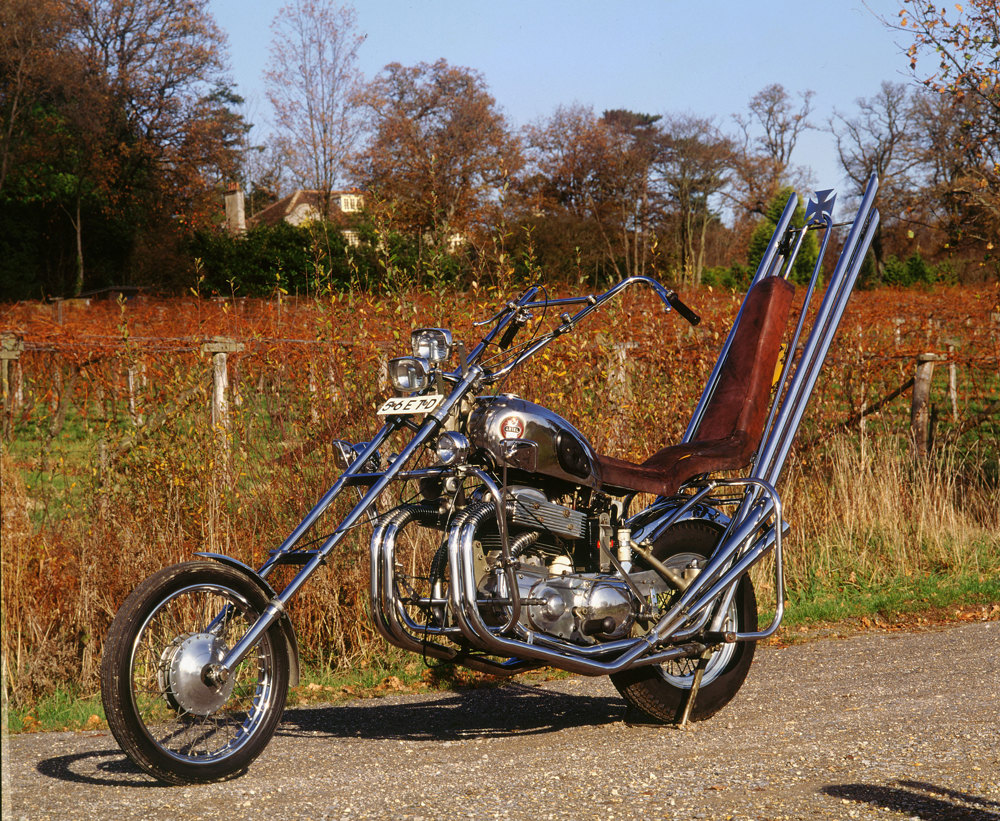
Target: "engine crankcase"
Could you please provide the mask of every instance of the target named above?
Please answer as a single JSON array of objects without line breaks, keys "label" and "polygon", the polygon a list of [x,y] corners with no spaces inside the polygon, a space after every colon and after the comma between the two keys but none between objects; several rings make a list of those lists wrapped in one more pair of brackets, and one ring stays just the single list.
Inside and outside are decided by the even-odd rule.
[{"label": "engine crankcase", "polygon": [[635,619],[634,599],[625,583],[611,576],[567,574],[554,576],[546,567],[535,568],[523,565],[516,572],[521,598],[538,603],[527,604],[522,608],[521,623],[523,627],[578,644],[592,645],[598,642],[624,637],[629,631]]}]

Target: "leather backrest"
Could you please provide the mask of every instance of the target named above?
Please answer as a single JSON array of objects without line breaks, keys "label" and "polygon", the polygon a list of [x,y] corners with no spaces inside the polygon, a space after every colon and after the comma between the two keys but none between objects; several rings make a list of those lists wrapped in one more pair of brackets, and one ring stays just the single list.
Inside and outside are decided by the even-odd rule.
[{"label": "leather backrest", "polygon": [[720,374],[719,381],[692,440],[712,440],[734,437],[742,441],[741,450],[746,462],[759,447],[770,404],[769,400],[776,367],[794,293],[794,285],[778,277],[768,277],[753,286],[746,298],[745,306]]}]

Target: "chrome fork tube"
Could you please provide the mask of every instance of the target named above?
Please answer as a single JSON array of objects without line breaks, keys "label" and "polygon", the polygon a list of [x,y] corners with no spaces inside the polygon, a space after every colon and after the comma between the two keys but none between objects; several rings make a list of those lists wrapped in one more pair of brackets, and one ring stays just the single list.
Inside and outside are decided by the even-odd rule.
[{"label": "chrome fork tube", "polygon": [[[259,575],[265,577],[275,565],[279,556],[291,550],[325,512],[355,474],[359,473],[368,460],[400,425],[390,422],[382,428],[307,515],[277,549],[274,556],[259,569]],[[358,505],[365,501],[363,496]]]},{"label": "chrome fork tube", "polygon": [[661,642],[674,638],[674,634],[703,607],[712,601],[703,595],[705,590],[715,584],[716,595],[740,574],[734,572],[741,562],[732,567],[733,561],[750,541],[762,522],[766,521],[778,504],[776,492],[764,483],[758,481],[753,483],[763,485],[770,498],[757,504],[744,521],[738,523],[719,547],[707,566],[698,576],[670,609],[650,631]]},{"label": "chrome fork tube", "polygon": [[792,377],[771,431],[762,447],[755,474],[773,484],[780,474],[829,348],[838,327],[863,259],[857,252],[859,248],[867,248],[878,223],[879,216],[873,205],[878,180],[872,177],[821,304],[798,365]]},{"label": "chrome fork tube", "polygon": [[[245,658],[271,625],[281,616],[287,603],[308,579],[325,561],[334,548],[371,508],[387,487],[437,429],[454,407],[479,381],[483,373],[482,367],[473,364],[438,409],[428,416],[407,445],[389,467],[351,510],[305,566],[269,604],[263,613],[225,657],[218,667],[229,672]],[[389,422],[380,432],[301,524],[285,542],[292,544],[319,518],[343,487],[352,474],[364,465],[365,461],[388,436],[393,431],[401,426],[402,422]]]}]

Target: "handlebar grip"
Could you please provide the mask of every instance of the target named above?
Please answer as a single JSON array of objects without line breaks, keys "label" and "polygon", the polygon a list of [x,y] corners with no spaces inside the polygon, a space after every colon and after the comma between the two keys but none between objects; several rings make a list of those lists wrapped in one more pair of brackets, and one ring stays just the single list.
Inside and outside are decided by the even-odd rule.
[{"label": "handlebar grip", "polygon": [[674,292],[669,292],[667,299],[672,308],[673,308],[692,325],[698,325],[702,319],[680,300]]},{"label": "handlebar grip", "polygon": [[515,337],[522,327],[522,323],[519,323],[516,318],[510,322],[499,342],[498,346],[501,350],[505,351],[509,348]]}]

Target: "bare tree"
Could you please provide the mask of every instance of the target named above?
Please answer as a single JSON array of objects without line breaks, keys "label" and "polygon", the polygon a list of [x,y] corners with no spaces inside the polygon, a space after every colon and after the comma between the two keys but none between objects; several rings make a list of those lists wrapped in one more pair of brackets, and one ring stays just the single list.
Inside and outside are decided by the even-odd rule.
[{"label": "bare tree", "polygon": [[879,93],[869,98],[856,99],[857,115],[850,117],[836,111],[828,122],[828,128],[834,137],[841,166],[859,194],[863,191],[871,174],[879,174],[881,190],[892,187],[910,188],[908,177],[919,162],[918,141],[913,103],[909,89],[905,84],[883,81]]},{"label": "bare tree", "polygon": [[734,116],[741,135],[738,152],[734,154],[733,166],[740,182],[737,193],[738,205],[747,211],[761,211],[779,189],[786,184],[800,182],[791,164],[792,154],[801,134],[812,126],[809,119],[814,91],[800,92],[798,104],[780,83],[767,86],[752,97],[748,104],[748,114]]},{"label": "bare tree", "polygon": [[658,192],[651,187],[651,171],[660,149],[659,116],[619,109],[606,111],[598,118],[591,109],[577,106],[558,108],[548,120],[526,127],[525,132],[532,172],[526,177],[525,186],[535,212],[545,214],[551,225],[576,230],[575,251],[596,268],[594,256],[600,256],[619,278],[644,272],[651,258],[654,243],[652,219],[658,208]]},{"label": "bare tree", "polygon": [[606,156],[610,150],[608,131],[591,108],[575,105],[558,107],[550,118],[527,126],[524,131],[529,167],[523,183],[532,210],[537,212],[563,210],[578,218],[586,218],[597,203],[599,183]]},{"label": "bare tree", "polygon": [[972,241],[992,249],[1000,233],[1000,47],[1000,11],[997,0],[967,0],[963,3],[945,6],[928,0],[904,0],[897,21],[882,21],[911,39],[907,52],[912,73],[928,89],[946,100],[945,106],[929,106],[926,111],[948,112],[932,126],[942,136],[947,131],[947,140],[936,147],[946,157],[944,169],[938,161],[933,162],[939,181],[934,191],[950,214],[945,227],[950,242]]},{"label": "bare tree", "polygon": [[104,81],[115,107],[125,119],[124,126],[133,134],[164,152],[163,159],[167,162],[178,161],[177,151],[184,143],[190,130],[192,111],[217,88],[227,82],[222,68],[226,40],[208,10],[208,0],[66,0],[74,18],[74,37],[95,79]]},{"label": "bare tree", "polygon": [[274,109],[277,134],[295,180],[303,187],[320,190],[327,196],[344,179],[347,160],[354,148],[360,130],[356,96],[363,82],[357,63],[357,52],[365,37],[356,31],[356,14],[350,6],[336,6],[329,0],[293,0],[279,10],[271,25],[273,37],[270,49],[270,64],[265,76],[267,95]]},{"label": "bare tree", "polygon": [[894,204],[893,208],[883,209],[887,218],[879,226],[872,244],[876,265],[880,275],[884,268],[883,230],[892,228],[906,208],[905,204],[911,197],[917,182],[914,178],[923,160],[916,111],[910,90],[905,84],[883,81],[879,93],[869,98],[860,98],[856,101],[857,113],[852,118],[835,111],[827,125],[834,137],[841,166],[858,196],[863,192],[871,173],[879,175],[881,200]]},{"label": "bare tree", "polygon": [[669,202],[675,210],[677,243],[681,274],[685,280],[700,284],[704,262],[706,238],[709,224],[717,217],[712,208],[712,200],[728,185],[733,149],[731,141],[722,135],[711,120],[689,115],[668,117],[663,126],[662,147],[656,165]]},{"label": "bare tree", "polygon": [[653,210],[654,193],[651,189],[651,170],[660,152],[660,133],[657,126],[662,116],[617,109],[604,112],[600,120],[611,136],[609,169],[610,175],[605,185],[613,193],[618,213],[618,236],[623,257],[624,271],[619,270],[619,276],[644,275],[650,254],[651,239],[650,221]]},{"label": "bare tree", "polygon": [[66,215],[72,228],[74,251],[73,291],[79,293],[85,281],[83,225],[111,221],[127,257],[142,234],[164,236],[173,230],[170,215],[184,213],[187,223],[207,219],[205,191],[229,159],[235,135],[243,124],[230,107],[237,98],[226,84],[222,68],[224,39],[207,10],[207,0],[41,0],[34,4],[18,0],[3,6],[0,40],[0,83],[5,128],[0,166],[4,186],[16,177],[20,202],[30,201]]}]

